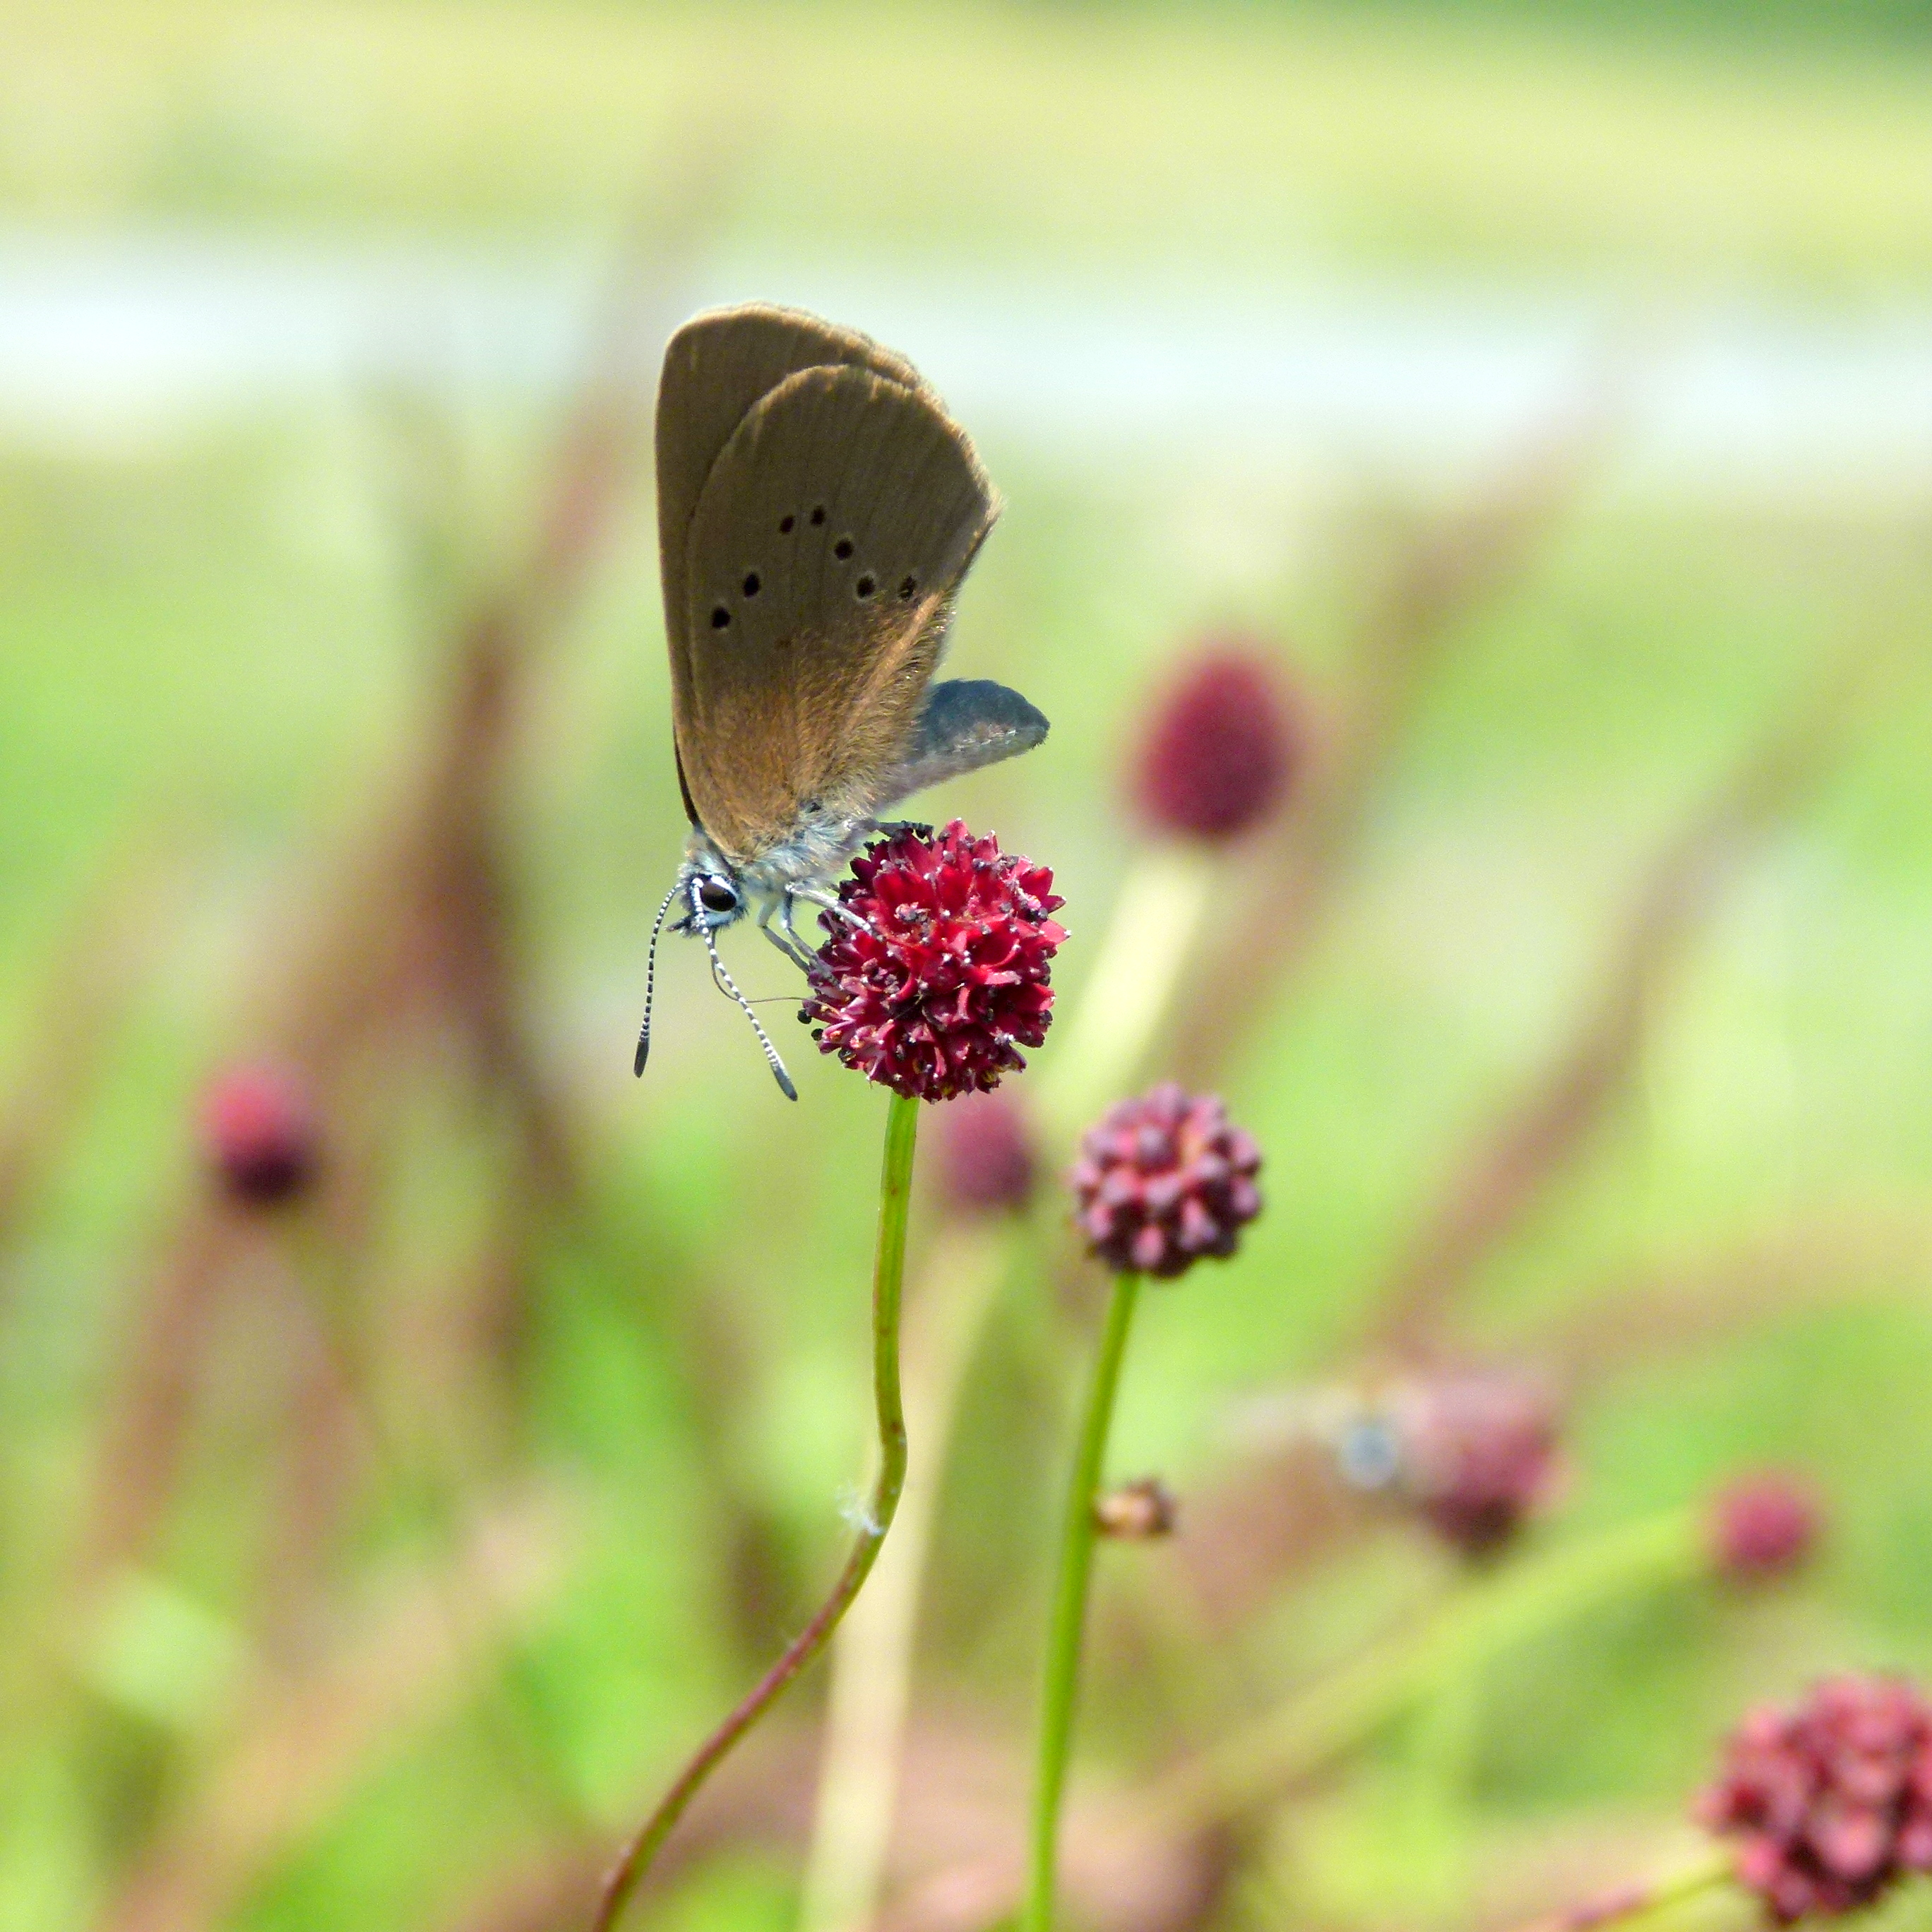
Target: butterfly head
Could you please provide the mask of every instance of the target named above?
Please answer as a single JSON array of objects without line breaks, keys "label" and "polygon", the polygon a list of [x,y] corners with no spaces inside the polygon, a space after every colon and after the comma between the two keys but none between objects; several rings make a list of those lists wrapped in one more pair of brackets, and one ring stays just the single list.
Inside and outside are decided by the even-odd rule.
[{"label": "butterfly head", "polygon": [[641,1076],[648,1057],[657,940],[673,907],[682,902],[686,910],[674,929],[702,938],[706,948],[714,979],[720,989],[737,1004],[752,1027],[779,1087],[788,1099],[796,1100],[796,1091],[781,1058],[753,1010],[725,968],[716,945],[716,932],[742,917],[747,908],[746,889],[730,865],[698,834],[673,885],[661,906],[652,928],[647,960],[644,1019],[639,1035],[633,1070]]},{"label": "butterfly head", "polygon": [[676,930],[699,934],[713,933],[742,918],[746,909],[746,892],[730,868],[714,854],[702,851],[687,859],[681,868],[676,896],[683,901],[687,910],[676,924]]}]

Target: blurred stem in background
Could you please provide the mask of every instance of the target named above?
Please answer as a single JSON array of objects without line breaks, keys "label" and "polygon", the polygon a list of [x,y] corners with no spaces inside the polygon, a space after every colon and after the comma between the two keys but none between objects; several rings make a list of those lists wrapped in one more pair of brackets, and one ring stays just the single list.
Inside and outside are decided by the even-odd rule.
[{"label": "blurred stem in background", "polygon": [[130,1010],[138,1002],[160,955],[169,922],[180,919],[190,867],[179,848],[184,829],[165,811],[110,852],[55,941],[49,964],[27,996],[28,1018],[19,1035],[31,1047],[0,1093],[0,1252],[9,1244],[23,1215],[31,1211],[92,1096]]},{"label": "blurred stem in background", "polygon": [[569,1565],[568,1524],[554,1498],[533,1491],[505,1495],[472,1511],[458,1543],[436,1558],[399,1570],[340,1618],[312,1653],[291,1668],[262,1670],[242,1652],[232,1697],[195,1715],[203,1724],[183,1782],[88,1923],[99,1932],[195,1932],[236,1922],[254,1891],[308,1841],[317,1819],[334,1813],[375,1763],[393,1762],[404,1744],[452,1721],[490,1691],[503,1653],[550,1606]]},{"label": "blurred stem in background", "polygon": [[1594,396],[1533,440],[1468,504],[1422,532],[1359,623],[1351,644],[1354,688],[1331,743],[1312,766],[1299,807],[1256,839],[1247,859],[1240,896],[1216,928],[1200,974],[1216,997],[1190,1001],[1178,1011],[1168,1059],[1184,1084],[1218,1078],[1309,950],[1360,847],[1379,788],[1429,686],[1464,622],[1515,588],[1544,554],[1546,541],[1596,472],[1617,412],[1612,396]]},{"label": "blurred stem in background", "polygon": [[[345,1253],[370,1250],[366,1225],[394,1156],[405,1058],[441,1021],[454,1024],[482,1089],[502,1103],[513,1128],[511,1163],[490,1194],[497,1224],[482,1248],[497,1259],[482,1283],[479,1324],[514,1342],[544,1207],[573,1206],[579,1196],[575,1143],[560,1091],[544,1079],[530,1028],[504,837],[506,788],[532,682],[563,620],[580,597],[620,506],[628,464],[644,435],[645,388],[635,366],[658,286],[677,275],[727,178],[708,149],[694,148],[689,169],[680,165],[674,227],[640,235],[622,255],[512,571],[477,585],[449,618],[435,659],[440,688],[404,767],[365,824],[320,878],[310,907],[262,944],[246,1032],[307,1078],[326,1108],[379,1063],[385,1072],[354,1141],[336,1147],[329,1215]],[[246,1233],[213,1197],[197,1195],[162,1237],[126,1326],[78,1538],[74,1589],[84,1596],[121,1568],[145,1561],[172,1506],[218,1324],[233,1298]]]},{"label": "blurred stem in background", "polygon": [[1479,1660],[1466,1658],[1444,1669],[1439,1681],[1420,1700],[1402,1742],[1396,1809],[1391,1834],[1406,1872],[1405,1885],[1419,1913],[1452,1914],[1458,1900],[1468,1895],[1474,1848],[1472,1790],[1481,1736],[1485,1683]]},{"label": "blurred stem in background", "polygon": [[1628,915],[1612,934],[1594,998],[1583,1009],[1580,1024],[1492,1131],[1480,1137],[1374,1298],[1371,1347],[1389,1355],[1424,1358],[1438,1341],[1459,1294],[1557,1176],[1569,1170],[1636,1067],[1659,1005],[1695,938],[1708,927],[1725,892],[1840,760],[1851,726],[1898,676],[1893,653],[1858,636],[1834,650],[1702,800],[1696,800],[1640,878]]},{"label": "blurred stem in background", "polygon": [[610,1932],[649,1868],[658,1849],[712,1772],[795,1678],[824,1650],[872,1570],[896,1512],[905,1480],[907,1441],[900,1382],[899,1346],[905,1244],[920,1102],[895,1093],[887,1112],[874,1266],[872,1313],[874,1399],[880,1462],[870,1498],[847,1563],[819,1610],[754,1688],[704,1742],[622,1852],[605,1882],[594,1922],[595,1932]]},{"label": "blurred stem in background", "polygon": [[1210,638],[1196,644],[1179,670],[1148,706],[1126,777],[1138,818],[1156,836],[1125,879],[1064,1047],[1056,1056],[1046,1100],[1050,1130],[1064,1144],[1133,1082],[1171,1009],[1184,968],[1193,954],[1216,885],[1232,874],[1218,860],[1262,830],[1297,790],[1308,760],[1305,706],[1274,648],[1252,640]]},{"label": "blurred stem in background", "polygon": [[1288,1699],[1274,1712],[1161,1777],[1144,1794],[1144,1808],[1172,1829],[1220,1823],[1246,1812],[1350,1750],[1427,1696],[1470,1677],[1492,1660],[1571,1618],[1644,1592],[1693,1578],[1708,1569],[1711,1559],[1697,1512],[1678,1509],[1511,1565],[1468,1584],[1418,1628],[1396,1631]]},{"label": "blurred stem in background", "polygon": [[1540,1919],[1526,1932],[1595,1932],[1595,1928],[1612,1925],[1628,1928],[1729,1883],[1733,1876],[1733,1852],[1726,1847],[1714,1846],[1676,1870],[1656,1878],[1623,1887],[1579,1906]]},{"label": "blurred stem in background", "polygon": [[1051,1932],[1054,1914],[1059,1821],[1070,1744],[1096,1524],[1094,1514],[1120,1370],[1143,1278],[1131,1270],[1115,1276],[1093,1380],[1080,1428],[1062,1531],[1058,1572],[1048,1637],[1030,1838],[1028,1889],[1021,1922],[1022,1932]]},{"label": "blurred stem in background", "polygon": [[926,1564],[948,1462],[960,1390],[975,1356],[987,1316],[1010,1264],[1015,1232],[1011,1224],[957,1223],[942,1234],[910,1305],[904,1352],[904,1404],[920,1448],[920,1472],[908,1481],[890,1548],[881,1556],[870,1586],[840,1627],[835,1647],[812,1838],[800,1919],[805,1932],[856,1932],[871,1924],[877,1911],[896,1802]]},{"label": "blurred stem in background", "polygon": [[1070,1146],[1082,1125],[1094,1118],[1132,1082],[1167,1012],[1209,907],[1219,869],[1211,852],[1197,846],[1165,842],[1144,854],[1122,886],[1069,1029],[1042,1080],[1043,1109],[1050,1137],[1055,1148]]}]

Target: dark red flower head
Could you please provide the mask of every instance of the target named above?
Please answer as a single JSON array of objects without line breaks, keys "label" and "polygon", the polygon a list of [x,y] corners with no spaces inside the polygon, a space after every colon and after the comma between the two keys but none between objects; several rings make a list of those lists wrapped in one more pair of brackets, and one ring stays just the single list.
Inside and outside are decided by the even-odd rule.
[{"label": "dark red flower head", "polygon": [[1024,1208],[1030,1195],[1035,1176],[1035,1151],[1024,1108],[1010,1094],[970,1094],[946,1106],[937,1118],[939,1137],[937,1150],[940,1184],[953,1206],[964,1212],[980,1214]]},{"label": "dark red flower head", "polygon": [[1787,1924],[1812,1913],[1838,1913],[1870,1904],[1905,1873],[1932,1870],[1932,1705],[1910,1684],[1894,1678],[1846,1676],[1821,1682],[1795,1709],[1762,1708],[1750,1714],[1730,1739],[1724,1774],[1697,1799],[1696,1816],[1712,1831],[1738,1841],[1734,1869],[1738,1881],[1761,1897],[1774,1920]]},{"label": "dark red flower head", "polygon": [[1558,1473],[1561,1416],[1550,1390],[1534,1378],[1492,1369],[1444,1375],[1408,1387],[1397,1404],[1400,1480],[1421,1516],[1440,1537],[1470,1556],[1488,1555],[1508,1541],[1546,1496]]},{"label": "dark red flower head", "polygon": [[1261,824],[1280,803],[1303,759],[1302,730],[1290,707],[1279,670],[1268,654],[1255,646],[1232,642],[1208,645],[1154,705],[1134,770],[1136,802],[1154,828],[1174,836],[1210,841],[1232,838]]},{"label": "dark red flower head", "polygon": [[1166,1084],[1115,1106],[1084,1136],[1071,1178],[1076,1198],[1077,1220],[1093,1254],[1113,1268],[1172,1279],[1206,1256],[1226,1257],[1234,1251],[1239,1229],[1256,1216],[1262,1204],[1254,1181],[1262,1158],[1251,1137],[1228,1124],[1222,1102],[1214,1096],[1191,1096],[1175,1084]]},{"label": "dark red flower head", "polygon": [[1050,962],[1066,932],[1048,916],[1064,903],[1052,892],[1051,870],[1001,852],[994,837],[976,838],[957,820],[935,835],[927,827],[905,827],[868,845],[840,887],[841,902],[865,924],[820,914],[827,932],[800,1018],[813,1026],[820,1049],[906,1097],[936,1101],[996,1087],[1003,1073],[1025,1066],[1018,1047],[1040,1046],[1051,1018]]},{"label": "dark red flower head", "polygon": [[207,1159],[230,1197],[248,1207],[266,1207],[286,1202],[307,1191],[318,1166],[318,1137],[313,1107],[306,1087],[292,1071],[272,1064],[256,1064],[233,1066],[217,1076],[205,1092],[201,1109],[201,1135]]},{"label": "dark red flower head", "polygon": [[1707,1522],[1707,1536],[1713,1564],[1720,1575],[1739,1582],[1755,1582],[1780,1575],[1801,1566],[1810,1553],[1820,1532],[1822,1511],[1815,1493],[1808,1486],[1785,1474],[1768,1472],[1738,1480],[1720,1491],[1713,1500]]}]

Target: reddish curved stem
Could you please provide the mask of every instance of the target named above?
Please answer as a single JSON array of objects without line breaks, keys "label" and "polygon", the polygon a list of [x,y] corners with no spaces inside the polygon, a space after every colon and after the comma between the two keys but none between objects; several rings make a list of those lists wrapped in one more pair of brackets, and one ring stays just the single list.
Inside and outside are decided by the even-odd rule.
[{"label": "reddish curved stem", "polygon": [[856,1541],[833,1588],[810,1622],[702,1745],[625,1848],[604,1882],[592,1932],[612,1932],[663,1843],[716,1766],[826,1645],[872,1569],[897,1507],[904,1480],[908,1449],[899,1384],[898,1341],[908,1212],[919,1102],[895,1094],[887,1118],[873,1298],[874,1383],[880,1448],[880,1468]]}]

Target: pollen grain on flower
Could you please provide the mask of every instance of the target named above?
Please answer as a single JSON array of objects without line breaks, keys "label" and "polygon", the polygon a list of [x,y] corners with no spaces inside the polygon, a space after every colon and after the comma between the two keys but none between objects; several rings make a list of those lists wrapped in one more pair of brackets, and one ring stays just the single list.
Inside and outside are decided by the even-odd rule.
[{"label": "pollen grain on flower", "polygon": [[1192,1096],[1168,1082],[1114,1107],[1084,1137],[1071,1176],[1078,1224],[1092,1254],[1112,1268],[1172,1280],[1206,1257],[1224,1258],[1234,1253],[1240,1228],[1258,1216],[1262,1202],[1255,1180],[1262,1160],[1252,1138],[1228,1122],[1223,1103],[1216,1096]]},{"label": "pollen grain on flower", "polygon": [[908,826],[869,844],[839,889],[842,904],[860,921],[820,916],[827,932],[801,1012],[822,1051],[907,1097],[934,1102],[994,1088],[1004,1074],[1024,1068],[1021,1048],[1041,1046],[1052,1018],[1051,962],[1066,932],[1050,916],[1062,906],[1050,869],[1001,850],[994,836],[976,836],[958,820],[938,830]]},{"label": "pollen grain on flower", "polygon": [[1932,1704],[1912,1683],[1887,1676],[1842,1676],[1823,1681],[1793,1708],[1762,1707],[1747,1716],[1729,1741],[1722,1774],[1696,1800],[1696,1816],[1710,1831],[1735,1843],[1734,1873],[1739,1882],[1760,1897],[1773,1920],[1785,1924],[1809,1916],[1838,1914],[1874,1903],[1905,1874],[1932,1871]]}]

